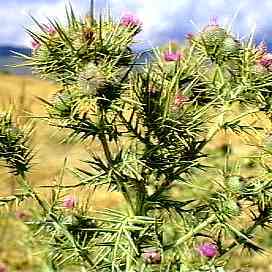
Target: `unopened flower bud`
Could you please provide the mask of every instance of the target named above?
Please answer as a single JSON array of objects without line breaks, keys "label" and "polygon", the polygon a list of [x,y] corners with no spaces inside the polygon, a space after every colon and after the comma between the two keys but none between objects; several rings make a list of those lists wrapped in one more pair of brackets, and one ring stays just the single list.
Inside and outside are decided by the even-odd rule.
[{"label": "unopened flower bud", "polygon": [[240,177],[238,176],[232,176],[227,179],[227,185],[230,190],[235,193],[237,193],[241,190],[242,186],[241,187]]},{"label": "unopened flower bud", "polygon": [[235,216],[239,216],[241,213],[241,209],[239,205],[235,200],[229,199],[224,202],[224,213],[227,215]]}]

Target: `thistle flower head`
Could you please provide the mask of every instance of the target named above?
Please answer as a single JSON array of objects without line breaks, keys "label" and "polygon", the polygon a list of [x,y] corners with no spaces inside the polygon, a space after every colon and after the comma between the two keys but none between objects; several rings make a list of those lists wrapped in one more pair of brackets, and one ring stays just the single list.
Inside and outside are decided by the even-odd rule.
[{"label": "thistle flower head", "polygon": [[209,25],[212,26],[219,26],[218,20],[218,16],[212,16],[211,18],[210,16]]},{"label": "thistle flower head", "polygon": [[56,33],[56,29],[51,25],[49,25],[43,24],[42,26],[44,31],[50,35],[54,35]]},{"label": "thistle flower head", "polygon": [[160,264],[161,260],[161,256],[160,251],[152,249],[153,250],[148,250],[143,253],[143,258],[145,262],[145,263],[150,264]]},{"label": "thistle flower head", "polygon": [[178,61],[184,58],[184,56],[182,52],[171,52],[170,50],[165,52],[164,51],[163,56],[164,60],[168,62],[173,61]]},{"label": "thistle flower head", "polygon": [[121,25],[125,27],[137,28],[141,28],[142,27],[142,23],[139,18],[135,15],[131,13],[125,13],[121,18]]},{"label": "thistle flower head", "polygon": [[31,41],[31,46],[34,51],[38,50],[41,46],[40,42],[34,39]]},{"label": "thistle flower head", "polygon": [[8,272],[8,269],[5,264],[1,263],[0,264],[0,272]]},{"label": "thistle flower head", "polygon": [[258,62],[259,64],[268,69],[270,69],[272,65],[272,53],[268,53],[264,54]]},{"label": "thistle flower head", "polygon": [[206,243],[199,245],[197,249],[197,250],[201,256],[212,258],[216,256],[217,254],[218,256],[218,248],[216,244],[212,243]]},{"label": "thistle flower head", "polygon": [[63,207],[69,209],[73,209],[76,205],[76,198],[74,196],[68,195],[70,196],[66,196],[63,201]]}]

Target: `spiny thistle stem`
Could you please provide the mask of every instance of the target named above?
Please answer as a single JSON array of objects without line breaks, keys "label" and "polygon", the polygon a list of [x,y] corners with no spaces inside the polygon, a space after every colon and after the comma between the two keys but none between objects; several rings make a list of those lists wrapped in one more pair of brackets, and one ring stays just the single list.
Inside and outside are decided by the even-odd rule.
[{"label": "spiny thistle stem", "polygon": [[217,217],[216,215],[212,215],[207,219],[196,227],[190,231],[185,235],[184,236],[177,240],[173,246],[176,247],[180,246],[181,245],[191,238],[196,234],[198,233],[205,228],[210,224],[215,221]]}]

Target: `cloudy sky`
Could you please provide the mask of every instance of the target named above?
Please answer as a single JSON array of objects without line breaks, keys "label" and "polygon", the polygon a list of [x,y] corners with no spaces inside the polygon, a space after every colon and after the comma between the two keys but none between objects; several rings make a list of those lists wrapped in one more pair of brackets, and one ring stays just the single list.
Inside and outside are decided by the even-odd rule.
[{"label": "cloudy sky", "polygon": [[[144,30],[140,38],[146,41],[146,44],[157,45],[165,42],[169,40],[182,40],[185,33],[196,31],[204,26],[208,22],[210,17],[217,16],[221,24],[227,24],[233,21],[233,27],[236,33],[238,32],[240,37],[248,34],[256,25],[256,32],[259,39],[264,39],[269,41],[272,34],[272,0],[166,0],[96,0],[97,10],[105,8],[108,3],[111,7],[114,15],[117,19],[122,13],[130,11],[138,15],[144,23]],[[54,17],[63,20],[64,14],[65,0],[0,0],[0,44],[24,45],[29,46],[30,40],[24,31],[24,27],[31,28],[32,22],[29,16],[31,14],[43,23],[47,17]],[[89,4],[89,0],[70,0],[79,15],[83,15],[87,12]]]}]

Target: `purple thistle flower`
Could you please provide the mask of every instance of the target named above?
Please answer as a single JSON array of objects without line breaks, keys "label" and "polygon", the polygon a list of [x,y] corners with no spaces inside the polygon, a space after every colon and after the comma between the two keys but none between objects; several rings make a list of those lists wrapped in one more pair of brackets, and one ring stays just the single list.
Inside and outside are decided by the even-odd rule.
[{"label": "purple thistle flower", "polygon": [[140,28],[142,27],[142,23],[139,18],[135,15],[131,13],[128,13],[124,14],[121,18],[121,22],[120,22],[122,26],[127,27],[136,28]]},{"label": "purple thistle flower", "polygon": [[161,258],[160,251],[156,250],[149,250],[143,253],[143,258],[145,262],[145,263],[150,264],[160,264],[161,262]]},{"label": "purple thistle flower", "polygon": [[8,270],[5,264],[1,263],[0,264],[0,272],[8,272]]},{"label": "purple thistle flower", "polygon": [[272,64],[272,55],[271,53],[268,53],[264,54],[258,62],[259,62],[259,64],[266,68],[269,68],[267,69],[271,68]]},{"label": "purple thistle flower", "polygon": [[71,209],[75,207],[76,203],[76,198],[73,196],[66,196],[63,201],[63,207],[69,209]]},{"label": "purple thistle flower", "polygon": [[49,34],[50,35],[54,35],[56,33],[56,29],[51,25],[49,25],[43,24],[43,30]]},{"label": "purple thistle flower", "polygon": [[31,46],[33,50],[38,50],[41,46],[40,42],[34,39],[31,41]]},{"label": "purple thistle flower", "polygon": [[218,248],[216,244],[212,243],[205,243],[203,244],[198,246],[197,251],[201,254],[199,255],[211,258],[216,257],[214,256],[218,255]]},{"label": "purple thistle flower", "polygon": [[170,61],[178,61],[184,58],[184,55],[180,52],[175,52],[167,51],[163,53],[163,57],[165,61],[169,62]]},{"label": "purple thistle flower", "polygon": [[212,26],[219,26],[218,20],[218,16],[212,16],[209,21],[209,25]]},{"label": "purple thistle flower", "polygon": [[216,16],[212,16],[209,21],[209,24],[204,27],[203,32],[213,31],[219,29],[218,17]]}]

